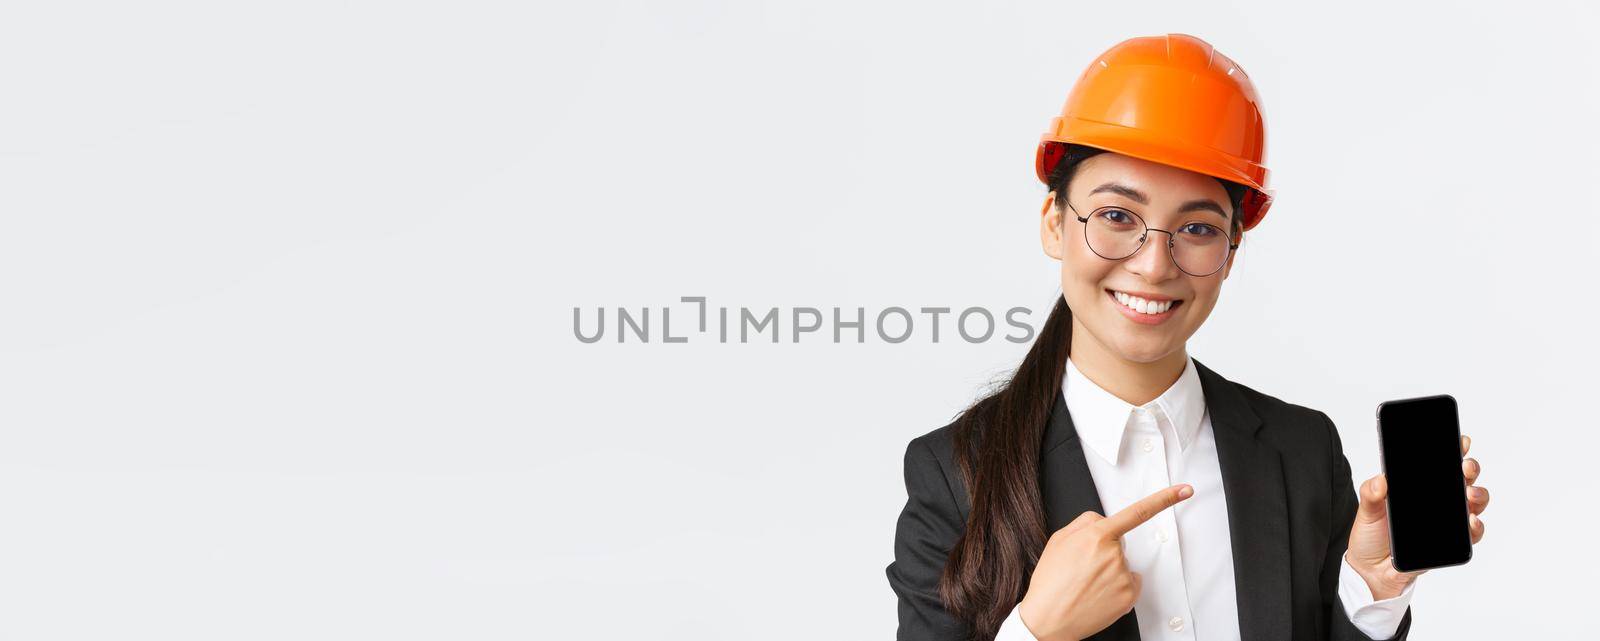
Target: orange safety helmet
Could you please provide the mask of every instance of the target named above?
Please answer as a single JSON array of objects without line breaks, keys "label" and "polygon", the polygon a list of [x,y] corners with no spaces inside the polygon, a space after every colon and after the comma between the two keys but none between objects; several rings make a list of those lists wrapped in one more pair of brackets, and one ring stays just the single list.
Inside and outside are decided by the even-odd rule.
[{"label": "orange safety helmet", "polygon": [[1036,173],[1045,183],[1071,143],[1093,147],[1205,174],[1249,187],[1241,205],[1245,231],[1261,222],[1274,197],[1266,187],[1269,171],[1264,166],[1264,124],[1255,89],[1241,67],[1199,38],[1184,34],[1130,38],[1110,48],[1085,70],[1072,89],[1061,112],[1042,137],[1036,156]]}]

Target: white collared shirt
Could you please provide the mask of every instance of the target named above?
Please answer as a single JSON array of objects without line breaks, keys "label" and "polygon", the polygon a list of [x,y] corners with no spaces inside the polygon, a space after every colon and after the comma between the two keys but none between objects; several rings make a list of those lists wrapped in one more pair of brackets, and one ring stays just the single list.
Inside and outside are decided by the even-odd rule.
[{"label": "white collared shirt", "polygon": [[[1142,640],[1232,641],[1240,639],[1232,549],[1225,497],[1214,435],[1198,372],[1191,357],[1179,379],[1156,399],[1137,407],[1118,398],[1084,376],[1069,358],[1063,383],[1063,395],[1085,452],[1085,458],[1106,514],[1114,513],[1145,497],[1171,485],[1189,483],[1195,494],[1130,531],[1122,540],[1129,569],[1143,576],[1142,589],[1134,607]],[[1358,629],[1376,640],[1392,637],[1404,616],[1415,582],[1396,597],[1378,602],[1355,570],[1344,561],[1340,575],[1339,594],[1349,618]],[[1014,609],[999,630],[996,641],[1036,641]]]}]

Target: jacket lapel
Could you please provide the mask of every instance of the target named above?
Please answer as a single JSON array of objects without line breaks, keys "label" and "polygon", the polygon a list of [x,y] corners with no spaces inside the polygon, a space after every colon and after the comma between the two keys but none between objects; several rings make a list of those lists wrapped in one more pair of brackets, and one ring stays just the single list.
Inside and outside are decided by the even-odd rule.
[{"label": "jacket lapel", "polygon": [[1103,507],[1086,461],[1084,452],[1063,395],[1058,392],[1043,439],[1040,468],[1041,492],[1047,518],[1047,534],[1055,532],[1086,510],[1104,514]]},{"label": "jacket lapel", "polygon": [[1215,436],[1228,513],[1242,641],[1272,641],[1291,637],[1291,577],[1287,504],[1280,452],[1256,435],[1262,424],[1235,385],[1196,361]]}]

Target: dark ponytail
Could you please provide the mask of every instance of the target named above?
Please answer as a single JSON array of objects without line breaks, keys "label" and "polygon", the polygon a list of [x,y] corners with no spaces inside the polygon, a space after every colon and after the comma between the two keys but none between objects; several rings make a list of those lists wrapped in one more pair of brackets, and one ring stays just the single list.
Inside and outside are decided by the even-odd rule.
[{"label": "dark ponytail", "polygon": [[993,640],[1003,619],[1023,596],[1033,567],[1037,564],[1047,539],[1045,516],[1039,484],[1039,450],[1054,398],[1059,392],[1070,345],[1072,326],[1071,312],[1063,298],[1058,298],[1040,334],[1011,379],[1001,389],[971,405],[957,420],[953,436],[956,464],[967,487],[971,508],[966,526],[951,552],[939,582],[939,596],[948,612],[972,625],[975,640]]},{"label": "dark ponytail", "polygon": [[[1007,382],[963,411],[956,419],[953,434],[954,461],[967,488],[971,509],[962,534],[951,551],[937,587],[944,609],[971,626],[975,640],[992,641],[1001,623],[1022,598],[1049,536],[1039,481],[1039,462],[1042,439],[1061,385],[1070,350],[1073,316],[1064,298],[1059,295],[1044,325],[1024,359]],[[1104,151],[1072,144],[1049,178],[1048,187],[1057,194],[1056,207],[1063,210],[1068,185],[1081,161]],[[1222,180],[1237,212],[1245,187]],[[1232,216],[1236,238],[1241,217]]]}]

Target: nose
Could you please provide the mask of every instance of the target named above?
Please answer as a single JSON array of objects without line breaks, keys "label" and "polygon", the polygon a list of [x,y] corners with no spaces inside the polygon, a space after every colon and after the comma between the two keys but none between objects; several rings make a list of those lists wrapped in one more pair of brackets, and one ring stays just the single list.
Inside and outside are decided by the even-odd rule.
[{"label": "nose", "polygon": [[1151,229],[1147,230],[1145,242],[1135,253],[1124,261],[1125,267],[1134,273],[1139,274],[1148,282],[1157,283],[1177,277],[1181,273],[1171,255],[1171,249],[1168,245],[1170,240],[1170,235],[1163,231]]}]

